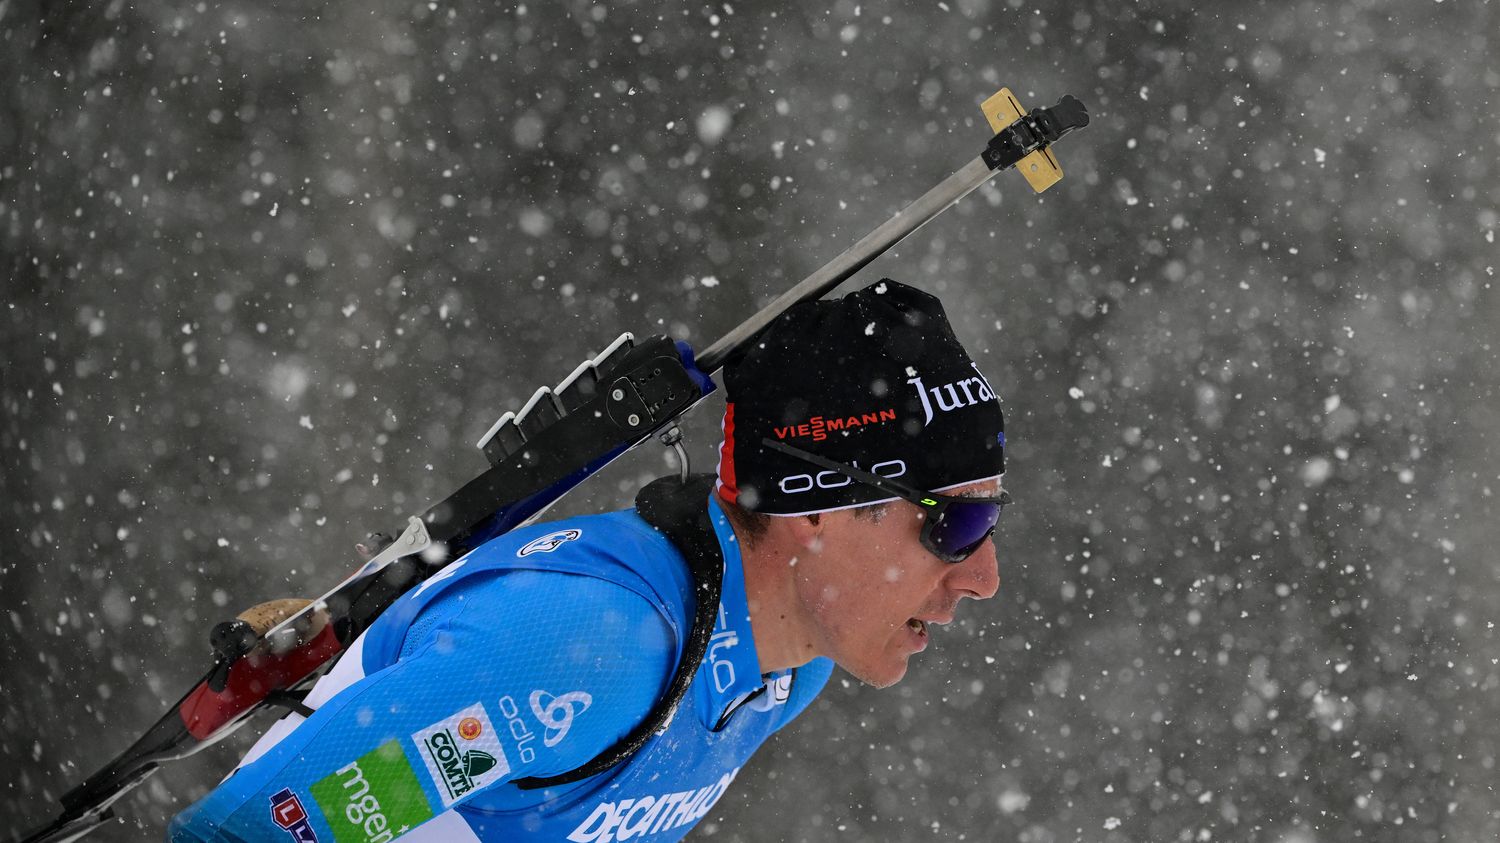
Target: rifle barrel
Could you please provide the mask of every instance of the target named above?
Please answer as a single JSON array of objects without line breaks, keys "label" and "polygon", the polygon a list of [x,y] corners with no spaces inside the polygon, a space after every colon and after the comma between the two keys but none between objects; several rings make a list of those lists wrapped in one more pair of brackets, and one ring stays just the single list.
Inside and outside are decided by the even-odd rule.
[{"label": "rifle barrel", "polygon": [[885,252],[997,174],[978,156],[970,163],[951,175],[819,269],[697,355],[696,360],[699,370],[711,375],[731,356],[771,322],[796,303],[822,297]]}]

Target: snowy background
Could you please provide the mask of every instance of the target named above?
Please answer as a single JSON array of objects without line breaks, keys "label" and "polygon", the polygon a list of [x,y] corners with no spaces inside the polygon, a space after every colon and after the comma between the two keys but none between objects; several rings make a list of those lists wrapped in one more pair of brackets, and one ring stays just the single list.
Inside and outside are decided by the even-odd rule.
[{"label": "snowy background", "polygon": [[[1478,0],[1257,4],[1023,2],[733,4],[115,0],[91,3],[0,2],[0,769],[0,831],[50,818],[53,799],[122,747],[205,669],[209,626],[260,599],[320,591],[352,567],[351,543],[441,497],[484,467],[472,444],[494,419],[626,329],[707,343],[980,151],[989,134],[976,105],[1003,83],[1033,107],[1073,92],[1095,121],[1058,150],[1068,179],[1039,199],[1007,173],[859,277],[891,276],[937,291],[1007,407],[1014,509],[1000,535],[1003,593],[937,636],[902,686],[878,693],[837,675],[821,702],[753,762],[695,835],[720,840],[1491,841],[1500,836],[1500,571],[1496,231],[1500,224],[1500,8]],[[126,821],[98,839],[145,840],[225,770],[245,739],[165,771],[120,807]],[[622,506],[670,461],[650,447],[595,480],[565,512]],[[689,426],[698,465],[711,467],[719,407],[706,407]]]}]

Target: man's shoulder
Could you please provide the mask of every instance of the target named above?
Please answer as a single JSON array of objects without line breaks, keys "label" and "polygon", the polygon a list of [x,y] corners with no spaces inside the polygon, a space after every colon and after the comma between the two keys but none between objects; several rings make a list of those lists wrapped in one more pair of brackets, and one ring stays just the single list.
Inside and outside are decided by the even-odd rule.
[{"label": "man's shoulder", "polygon": [[496,569],[549,571],[595,577],[639,591],[665,608],[679,608],[692,592],[691,576],[674,544],[663,534],[648,524],[633,510],[627,509],[531,525],[494,539],[475,551],[477,565]]},{"label": "man's shoulder", "polygon": [[[565,590],[578,581],[574,577],[587,577],[641,597],[657,608],[677,633],[689,618],[694,590],[691,574],[668,538],[641,519],[633,510],[623,510],[529,525],[492,539],[428,579],[409,595],[408,609],[413,615],[446,595],[482,586],[493,589],[496,575],[529,572],[545,575],[541,579]],[[523,577],[534,587],[538,577]]]},{"label": "man's shoulder", "polygon": [[[366,659],[373,665],[387,664],[414,641],[413,633],[481,603],[497,611],[539,601],[551,590],[563,595],[590,595],[589,608],[644,601],[663,619],[673,636],[683,641],[689,621],[692,591],[690,576],[665,538],[629,510],[625,510],[528,525],[486,542],[425,580],[397,601],[370,631],[376,637]],[[546,599],[558,611],[571,606],[566,616],[577,617],[583,605]]]},{"label": "man's shoulder", "polygon": [[581,553],[629,558],[672,551],[670,543],[662,533],[649,525],[631,508],[534,524],[517,529],[486,542],[479,550],[496,556],[531,560],[540,564],[549,554],[562,558]]}]

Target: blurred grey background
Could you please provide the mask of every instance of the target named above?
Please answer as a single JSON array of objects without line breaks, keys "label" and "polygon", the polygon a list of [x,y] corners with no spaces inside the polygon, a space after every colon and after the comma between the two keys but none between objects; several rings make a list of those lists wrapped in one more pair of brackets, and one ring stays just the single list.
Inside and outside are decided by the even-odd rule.
[{"label": "blurred grey background", "polygon": [[[0,769],[0,832],[49,819],[57,796],[126,745],[206,668],[208,628],[251,602],[323,590],[352,567],[352,542],[432,503],[484,467],[473,444],[493,420],[623,331],[668,333],[702,346],[977,154],[990,134],[977,104],[1004,84],[1032,107],[1076,94],[1095,120],[1058,149],[1067,180],[1039,198],[1006,173],[857,278],[888,275],[938,292],[1006,404],[1015,508],[999,534],[1004,586],[996,601],[968,608],[895,689],[877,693],[838,674],[820,702],[746,768],[695,840],[1488,841],[1500,837],[1500,607],[1496,232],[1500,224],[1500,17],[1493,2],[1131,3],[962,0],[918,4],[339,2],[0,2]],[[164,772],[126,801],[104,840],[159,839],[166,820],[230,767],[249,735]],[[655,446],[634,454],[566,503],[566,513],[625,506],[640,483],[673,465]],[[688,426],[694,458],[710,468],[719,434],[716,403]]]}]

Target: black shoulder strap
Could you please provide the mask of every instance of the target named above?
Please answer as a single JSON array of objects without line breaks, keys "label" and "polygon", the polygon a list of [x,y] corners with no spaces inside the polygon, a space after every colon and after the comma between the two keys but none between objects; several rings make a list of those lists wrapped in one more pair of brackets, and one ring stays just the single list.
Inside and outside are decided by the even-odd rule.
[{"label": "black shoulder strap", "polygon": [[685,484],[676,476],[660,478],[644,487],[635,500],[637,511],[644,520],[666,535],[687,561],[695,583],[696,608],[687,644],[669,688],[639,725],[617,743],[577,769],[551,777],[527,777],[513,782],[520,788],[530,790],[569,784],[604,772],[639,751],[653,735],[665,727],[685,695],[705,655],[719,609],[724,561],[721,549],[707,510],[707,498],[714,485],[714,475],[692,475]]}]

